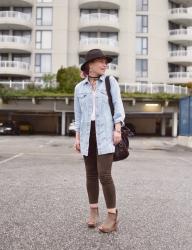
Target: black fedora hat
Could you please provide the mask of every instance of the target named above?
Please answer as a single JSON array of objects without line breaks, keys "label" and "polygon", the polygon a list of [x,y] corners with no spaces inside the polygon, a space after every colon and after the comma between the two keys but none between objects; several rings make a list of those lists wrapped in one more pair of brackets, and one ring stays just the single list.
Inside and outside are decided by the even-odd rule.
[{"label": "black fedora hat", "polygon": [[95,59],[104,58],[108,61],[106,62],[109,63],[113,60],[111,57],[107,56],[99,49],[91,49],[93,50],[89,50],[86,55],[85,57],[85,61],[83,65],[82,63],[81,70],[84,71],[86,70],[86,67],[87,63],[88,63],[95,60]]}]

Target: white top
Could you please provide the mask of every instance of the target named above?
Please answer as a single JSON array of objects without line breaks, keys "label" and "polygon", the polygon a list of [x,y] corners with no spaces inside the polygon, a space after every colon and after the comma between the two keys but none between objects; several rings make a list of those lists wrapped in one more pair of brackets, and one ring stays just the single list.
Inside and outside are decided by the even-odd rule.
[{"label": "white top", "polygon": [[94,121],[95,121],[95,104],[96,94],[96,90],[95,92],[93,89],[92,94],[93,108],[91,116],[91,120]]}]

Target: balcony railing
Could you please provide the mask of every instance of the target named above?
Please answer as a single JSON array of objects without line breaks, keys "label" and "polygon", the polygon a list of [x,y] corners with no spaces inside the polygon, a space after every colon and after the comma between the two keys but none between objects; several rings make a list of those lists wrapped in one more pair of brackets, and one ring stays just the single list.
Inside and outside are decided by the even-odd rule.
[{"label": "balcony railing", "polygon": [[174,8],[169,10],[169,14],[185,14],[192,13],[192,8]]},{"label": "balcony railing", "polygon": [[186,79],[187,80],[188,79],[191,83],[192,79],[192,72],[173,72],[169,73],[169,78],[174,78],[182,81],[182,80]]},{"label": "balcony railing", "polygon": [[28,63],[17,61],[0,61],[0,73],[2,74],[6,73],[5,74],[9,73],[12,74],[20,74],[29,75],[30,73],[30,64]]},{"label": "balcony railing", "polygon": [[0,19],[3,18],[15,18],[27,21],[30,21],[31,20],[31,16],[30,14],[26,14],[21,12],[15,11],[0,11]]},{"label": "balcony railing", "polygon": [[[148,84],[136,83],[120,83],[119,85],[122,93],[123,92],[127,92],[132,93],[136,92],[145,93],[161,93],[180,94],[188,95],[188,88],[186,87],[178,86],[171,84],[165,84],[161,83],[161,84],[152,83]],[[6,86],[10,88],[19,89],[25,89],[27,86],[33,84],[31,85],[37,86],[43,88],[47,86],[47,83],[46,83],[42,81],[33,82],[29,81],[0,81],[0,84]],[[51,84],[56,87],[57,85],[55,82]]]},{"label": "balcony railing", "polygon": [[192,35],[192,29],[190,28],[186,29],[178,29],[170,30],[169,33],[170,36],[179,35]]},{"label": "balcony railing", "polygon": [[169,54],[170,57],[192,57],[192,50],[177,50],[173,51],[170,51]]},{"label": "balcony railing", "polygon": [[178,86],[171,84],[170,85],[168,84],[163,83],[159,84],[153,83],[145,83],[147,84],[139,83],[120,83],[120,86],[121,92],[125,92],[132,93],[136,92],[145,93],[161,93],[180,94],[188,94],[188,88],[186,87]]},{"label": "balcony railing", "polygon": [[82,15],[80,19],[81,22],[104,22],[117,23],[118,21],[118,17],[114,15],[102,13],[96,13],[92,14]]},{"label": "balcony railing", "polygon": [[115,48],[118,47],[118,41],[106,38],[88,38],[86,39],[80,40],[80,45],[93,45],[93,44],[97,46],[97,45],[101,45],[113,47]]},{"label": "balcony railing", "polygon": [[16,36],[2,35],[4,36],[0,36],[0,42],[14,43],[25,44],[30,44],[30,39],[25,37],[20,36]]}]

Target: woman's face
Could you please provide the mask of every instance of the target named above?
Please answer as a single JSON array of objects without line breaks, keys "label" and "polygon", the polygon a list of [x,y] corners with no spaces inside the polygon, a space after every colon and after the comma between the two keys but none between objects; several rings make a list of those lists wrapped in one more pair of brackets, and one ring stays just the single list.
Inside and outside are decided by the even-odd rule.
[{"label": "woman's face", "polygon": [[105,73],[107,66],[107,60],[104,58],[99,58],[101,59],[97,59],[90,63],[89,64],[89,71],[90,75],[92,74],[97,76],[99,75],[103,75]]}]

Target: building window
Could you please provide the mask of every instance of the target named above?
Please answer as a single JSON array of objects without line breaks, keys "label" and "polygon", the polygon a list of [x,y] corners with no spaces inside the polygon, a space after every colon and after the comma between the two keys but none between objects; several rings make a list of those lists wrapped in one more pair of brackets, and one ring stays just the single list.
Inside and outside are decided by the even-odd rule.
[{"label": "building window", "polygon": [[52,31],[36,31],[36,49],[51,49],[52,47]]},{"label": "building window", "polygon": [[36,23],[39,26],[47,26],[52,25],[52,8],[48,7],[37,7]]},{"label": "building window", "polygon": [[16,54],[12,54],[12,61],[17,61],[26,63],[30,64],[31,61],[30,56],[29,54],[18,54],[14,53]]},{"label": "building window", "polygon": [[136,59],[136,76],[137,78],[142,77],[148,77],[148,60],[146,59]]},{"label": "building window", "polygon": [[51,60],[52,62],[51,54],[36,54],[35,61],[35,72],[38,73],[51,73]]},{"label": "building window", "polygon": [[19,36],[24,38],[28,40],[29,41],[31,41],[31,31],[23,30],[13,30],[13,36]]},{"label": "building window", "polygon": [[136,54],[139,55],[147,55],[148,53],[148,38],[146,37],[137,37],[136,40]]},{"label": "building window", "polygon": [[137,0],[136,3],[136,10],[139,11],[148,11],[148,0]]},{"label": "building window", "polygon": [[9,58],[7,53],[1,53],[0,56],[0,61],[8,61],[8,57]]},{"label": "building window", "polygon": [[148,16],[146,15],[137,15],[136,18],[136,32],[139,33],[147,33],[148,31]]}]

